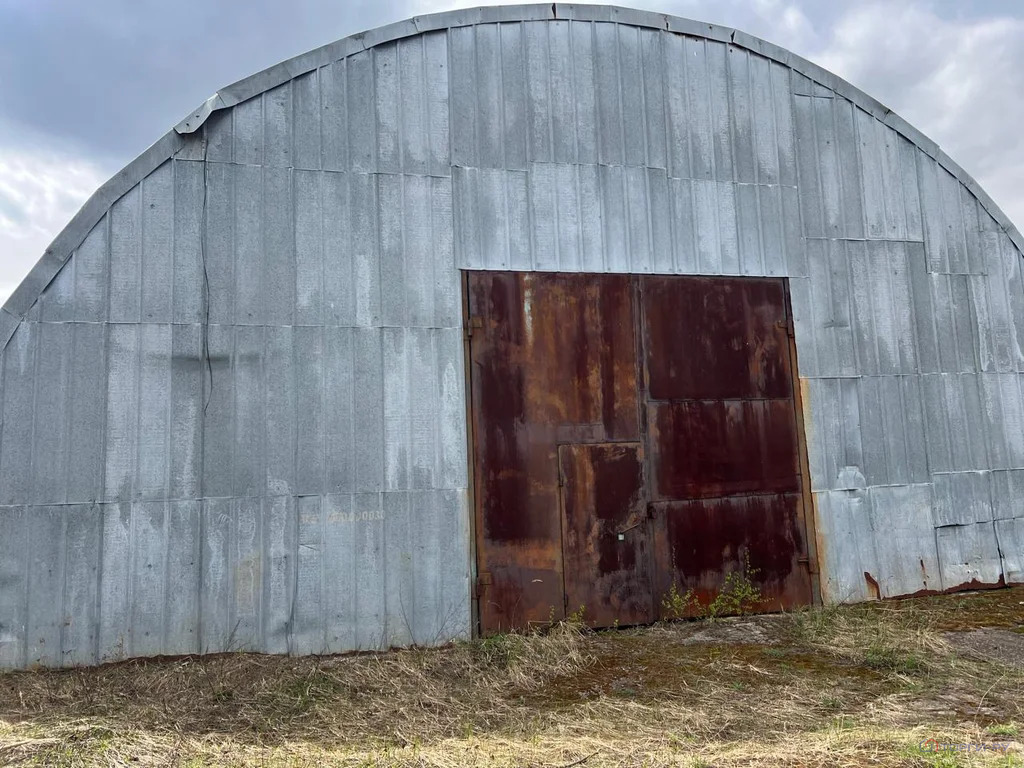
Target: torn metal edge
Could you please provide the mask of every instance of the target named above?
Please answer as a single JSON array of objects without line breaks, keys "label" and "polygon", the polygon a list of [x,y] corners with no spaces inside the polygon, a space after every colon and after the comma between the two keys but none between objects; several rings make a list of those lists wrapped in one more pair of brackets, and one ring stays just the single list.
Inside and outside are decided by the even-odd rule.
[{"label": "torn metal edge", "polygon": [[[229,108],[310,71],[360,51],[417,34],[485,23],[565,20],[608,22],[666,31],[713,40],[744,48],[781,64],[838,93],[912,142],[962,183],[975,196],[1013,242],[1018,251],[1024,256],[1024,239],[1008,217],[974,179],[929,138],[872,97],[831,72],[779,46],[737,30],[660,13],[605,5],[548,4],[479,7],[419,16],[353,35],[287,60],[223,88],[201,104],[159,140],[100,187],[58,235],[1,309],[20,323],[73,252],[116,200],[178,151],[214,111]],[[0,353],[10,339],[6,331],[9,321],[5,317],[0,329]]]}]

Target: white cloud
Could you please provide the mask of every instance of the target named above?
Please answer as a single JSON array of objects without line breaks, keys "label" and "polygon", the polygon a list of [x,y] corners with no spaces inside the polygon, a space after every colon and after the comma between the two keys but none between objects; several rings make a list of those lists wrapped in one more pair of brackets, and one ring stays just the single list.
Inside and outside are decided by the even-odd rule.
[{"label": "white cloud", "polygon": [[88,197],[107,177],[107,172],[94,163],[61,151],[0,147],[0,304],[4,301],[40,257],[56,235],[68,222]]},{"label": "white cloud", "polygon": [[874,2],[857,6],[838,20],[824,46],[810,57],[887,105],[933,140],[970,173],[1018,225],[1024,225],[1024,190],[1019,180],[1024,177],[1024,136],[1018,127],[1024,117],[1024,104],[1018,96],[1024,92],[1024,20],[1012,18],[944,19],[931,6],[921,3]]}]

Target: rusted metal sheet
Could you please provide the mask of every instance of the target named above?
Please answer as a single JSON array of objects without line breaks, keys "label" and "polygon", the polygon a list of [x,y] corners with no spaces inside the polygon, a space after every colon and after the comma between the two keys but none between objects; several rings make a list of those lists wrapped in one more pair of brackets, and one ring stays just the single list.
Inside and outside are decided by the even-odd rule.
[{"label": "rusted metal sheet", "polygon": [[742,571],[761,590],[766,610],[805,604],[812,600],[804,523],[803,492],[785,282],[775,279],[482,272],[468,275],[470,349],[479,585],[479,618],[485,633],[556,619],[582,608],[585,619],[595,626],[642,623],[654,617],[657,603],[672,584],[708,603],[723,587],[728,574]]},{"label": "rusted metal sheet", "polygon": [[558,443],[639,440],[635,350],[632,293],[628,276],[521,273],[470,273],[468,282],[471,341],[470,347],[478,562],[480,623],[486,633],[564,617],[564,598],[558,464]]},{"label": "rusted metal sheet", "polygon": [[657,550],[657,589],[667,592],[674,585],[681,596],[690,590],[703,605],[713,600],[730,573],[741,575],[761,592],[764,610],[804,605],[812,601],[789,331],[790,325],[785,283],[782,279],[644,277],[641,281],[641,317],[644,369],[647,385],[648,450]]},{"label": "rusted metal sheet", "polygon": [[692,277],[684,279],[657,276],[642,279],[644,341],[649,397],[654,400],[759,398],[792,398],[792,387],[784,281],[779,279]]},{"label": "rusted metal sheet", "polygon": [[628,625],[646,623],[654,619],[650,574],[651,555],[644,487],[642,446],[638,442],[559,446],[559,462],[563,487],[563,563],[567,611],[581,611],[584,621],[594,626]]},{"label": "rusted metal sheet", "polygon": [[737,574],[759,590],[761,601],[753,610],[772,611],[809,604],[812,599],[810,583],[802,558],[805,546],[800,493],[737,495],[714,498],[659,502],[653,505],[654,512],[659,605],[665,613],[664,597],[674,586],[680,596],[690,591],[699,605],[707,605],[718,595],[729,573]]},{"label": "rusted metal sheet", "polygon": [[791,399],[775,400],[711,400],[653,403],[649,404],[651,461],[653,466],[653,498],[658,500],[714,497],[748,493],[800,491],[800,483],[794,410]]}]

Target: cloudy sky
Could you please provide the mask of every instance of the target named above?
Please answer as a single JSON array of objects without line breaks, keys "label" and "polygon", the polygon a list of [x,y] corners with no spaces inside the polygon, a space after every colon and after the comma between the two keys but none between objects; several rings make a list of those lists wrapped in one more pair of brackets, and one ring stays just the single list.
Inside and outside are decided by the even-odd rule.
[{"label": "cloudy sky", "polygon": [[[0,302],[17,285],[53,238],[95,188],[164,133],[216,89],[278,61],[352,33],[417,14],[481,4],[440,0],[177,0],[174,4],[147,0],[0,0]],[[623,4],[736,27],[788,48],[833,71],[888,105],[934,140],[975,177],[1018,226],[1024,225],[1024,16],[1024,7],[1016,0],[710,0],[618,0]]]}]

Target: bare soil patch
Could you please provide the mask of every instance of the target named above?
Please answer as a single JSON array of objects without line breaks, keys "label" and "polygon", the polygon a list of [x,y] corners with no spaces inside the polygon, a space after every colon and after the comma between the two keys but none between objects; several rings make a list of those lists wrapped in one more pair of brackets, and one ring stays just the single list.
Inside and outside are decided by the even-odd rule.
[{"label": "bare soil patch", "polygon": [[962,653],[981,659],[1024,669],[1024,633],[1007,629],[991,628],[981,628],[972,630],[946,633],[945,637],[952,646]]}]

